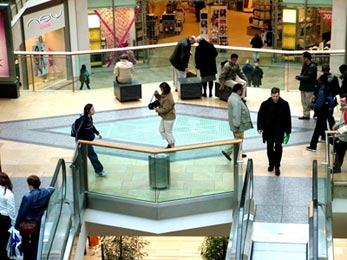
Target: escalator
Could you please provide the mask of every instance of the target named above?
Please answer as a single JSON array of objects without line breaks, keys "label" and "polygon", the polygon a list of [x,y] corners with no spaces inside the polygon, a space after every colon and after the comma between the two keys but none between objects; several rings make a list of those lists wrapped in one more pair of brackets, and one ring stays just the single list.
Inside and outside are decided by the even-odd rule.
[{"label": "escalator", "polygon": [[233,211],[234,213],[232,229],[230,234],[226,260],[273,260],[305,260],[312,259],[314,260],[333,259],[332,240],[331,204],[326,195],[329,187],[324,173],[318,176],[317,161],[314,161],[312,167],[312,199],[309,210],[309,215],[308,224],[263,223],[254,221],[256,213],[256,207],[253,200],[253,164],[251,159],[249,159],[247,165],[243,188],[240,197],[238,208]]}]

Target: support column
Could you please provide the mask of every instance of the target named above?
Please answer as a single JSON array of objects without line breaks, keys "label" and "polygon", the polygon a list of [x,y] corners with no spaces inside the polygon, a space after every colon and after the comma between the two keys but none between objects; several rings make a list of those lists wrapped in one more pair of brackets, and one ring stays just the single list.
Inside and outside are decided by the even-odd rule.
[{"label": "support column", "polygon": [[346,51],[347,47],[347,39],[346,41],[347,33],[347,29],[346,25],[347,21],[347,16],[346,12],[347,8],[347,0],[333,0],[332,11],[332,37],[331,42],[332,40],[331,50],[340,50],[345,49],[345,55],[337,56],[331,56],[330,61],[331,72],[335,74],[339,75],[340,73],[338,69],[341,64],[347,63]]}]

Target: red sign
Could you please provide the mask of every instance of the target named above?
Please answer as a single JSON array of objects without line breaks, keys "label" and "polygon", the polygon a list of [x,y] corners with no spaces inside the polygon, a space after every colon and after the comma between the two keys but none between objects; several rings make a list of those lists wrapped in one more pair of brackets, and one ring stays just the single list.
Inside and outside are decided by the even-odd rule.
[{"label": "red sign", "polygon": [[322,18],[331,26],[332,22],[332,10],[319,10],[319,13]]}]

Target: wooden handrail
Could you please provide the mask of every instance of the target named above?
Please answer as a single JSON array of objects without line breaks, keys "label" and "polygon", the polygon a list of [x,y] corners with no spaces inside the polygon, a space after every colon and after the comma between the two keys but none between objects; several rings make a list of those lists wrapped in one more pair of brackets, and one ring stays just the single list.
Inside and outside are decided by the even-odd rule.
[{"label": "wooden handrail", "polygon": [[226,145],[240,144],[242,141],[242,139],[230,139],[232,140],[224,141],[212,142],[200,144],[192,145],[188,145],[167,149],[154,149],[144,148],[132,146],[121,145],[108,143],[98,142],[93,141],[79,140],[78,143],[81,144],[86,144],[103,147],[108,148],[125,150],[137,152],[147,153],[151,154],[168,153],[179,151],[185,151],[189,150],[205,148],[210,147]]}]

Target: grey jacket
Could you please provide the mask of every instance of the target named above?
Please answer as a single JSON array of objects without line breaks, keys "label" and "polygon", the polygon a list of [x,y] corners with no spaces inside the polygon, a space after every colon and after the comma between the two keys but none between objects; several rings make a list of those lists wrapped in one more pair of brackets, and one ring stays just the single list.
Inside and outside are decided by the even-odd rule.
[{"label": "grey jacket", "polygon": [[243,132],[249,129],[253,128],[250,113],[247,106],[240,96],[236,93],[234,92],[229,96],[228,101],[228,117],[229,121],[230,129],[233,132]]},{"label": "grey jacket", "polygon": [[223,67],[221,72],[219,76],[219,81],[222,86],[224,85],[225,81],[230,80],[235,80],[237,75],[242,79],[246,81],[248,81],[247,78],[240,67],[239,64],[233,64],[230,62],[226,62]]}]

